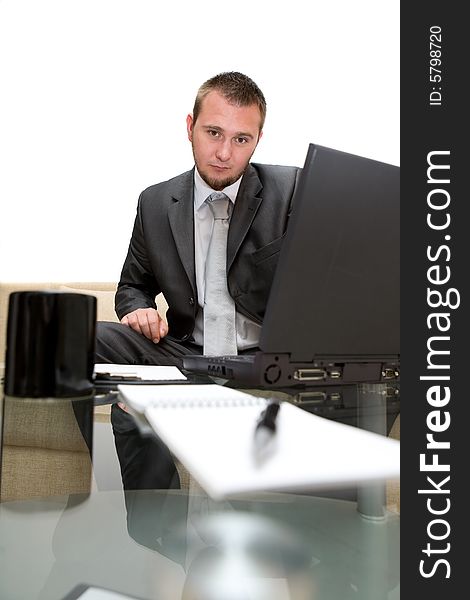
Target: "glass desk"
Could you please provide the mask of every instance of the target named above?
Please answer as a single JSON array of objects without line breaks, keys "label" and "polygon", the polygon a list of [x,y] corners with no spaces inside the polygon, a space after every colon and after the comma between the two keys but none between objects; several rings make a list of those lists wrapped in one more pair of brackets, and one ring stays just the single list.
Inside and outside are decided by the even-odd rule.
[{"label": "glass desk", "polygon": [[[107,404],[97,406],[94,398],[78,402],[33,400],[30,407],[24,399],[4,399],[0,518],[0,599],[5,600],[62,600],[78,583],[98,586],[145,600],[398,600],[400,596],[399,568],[400,522],[397,506],[386,503],[385,486],[305,493],[258,493],[217,502],[210,499],[194,480],[183,481],[184,489],[123,491]],[[322,392],[317,389],[297,391],[285,398],[312,412],[387,435],[400,410],[397,388],[382,388],[382,396],[367,393],[357,394],[354,385]]]}]

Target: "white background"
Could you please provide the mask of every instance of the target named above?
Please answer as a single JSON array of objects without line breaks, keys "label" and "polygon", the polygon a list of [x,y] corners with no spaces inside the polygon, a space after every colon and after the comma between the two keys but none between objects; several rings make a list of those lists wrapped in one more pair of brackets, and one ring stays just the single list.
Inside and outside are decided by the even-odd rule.
[{"label": "white background", "polygon": [[0,0],[0,281],[117,281],[129,242],[139,191],[192,167],[192,156],[184,124],[199,85],[218,71],[239,70],[253,78],[263,90],[269,105],[263,138],[254,156],[254,161],[302,166],[309,141],[399,165],[399,0],[291,0],[287,1],[237,0],[230,2],[203,0]]}]

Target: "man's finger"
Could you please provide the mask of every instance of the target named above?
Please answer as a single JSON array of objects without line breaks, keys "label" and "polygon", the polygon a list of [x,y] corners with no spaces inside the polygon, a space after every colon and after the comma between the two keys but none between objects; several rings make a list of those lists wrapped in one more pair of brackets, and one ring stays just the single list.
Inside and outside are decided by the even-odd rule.
[{"label": "man's finger", "polygon": [[137,313],[136,311],[131,313],[130,313],[123,318],[127,318],[127,325],[134,330],[139,333],[143,333],[142,332],[139,322]]},{"label": "man's finger", "polygon": [[148,311],[147,315],[149,335],[148,336],[154,343],[158,343],[160,340],[160,318],[156,310],[152,309],[151,311]]}]

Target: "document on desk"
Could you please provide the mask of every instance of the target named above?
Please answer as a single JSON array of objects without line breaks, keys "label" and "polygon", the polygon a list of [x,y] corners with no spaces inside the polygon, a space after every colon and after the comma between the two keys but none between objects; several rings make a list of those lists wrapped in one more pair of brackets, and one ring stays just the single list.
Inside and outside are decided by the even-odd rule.
[{"label": "document on desk", "polygon": [[125,380],[126,378],[133,381],[159,382],[160,381],[186,381],[187,377],[175,366],[136,365],[111,364],[105,363],[97,363],[94,367],[94,371],[95,377],[113,379]]},{"label": "document on desk", "polygon": [[271,437],[269,452],[260,456],[255,440],[260,418],[268,403],[266,398],[256,397],[241,391],[213,384],[177,386],[141,386],[119,385],[118,389],[123,401],[136,410],[144,413],[151,427],[211,497],[217,500],[244,493],[266,491],[302,491],[340,487],[399,477],[400,467],[400,442],[362,429],[330,420],[307,412],[286,401],[281,402],[276,418],[275,431]]}]

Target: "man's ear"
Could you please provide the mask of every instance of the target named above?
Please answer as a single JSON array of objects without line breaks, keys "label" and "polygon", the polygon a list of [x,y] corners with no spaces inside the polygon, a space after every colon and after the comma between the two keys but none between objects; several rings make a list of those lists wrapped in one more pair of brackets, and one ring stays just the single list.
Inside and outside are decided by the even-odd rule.
[{"label": "man's ear", "polygon": [[263,130],[260,130],[258,138],[258,142],[259,142],[263,135]]},{"label": "man's ear", "polygon": [[188,138],[190,142],[192,142],[193,132],[193,119],[192,114],[188,114],[186,118],[187,132]]}]

